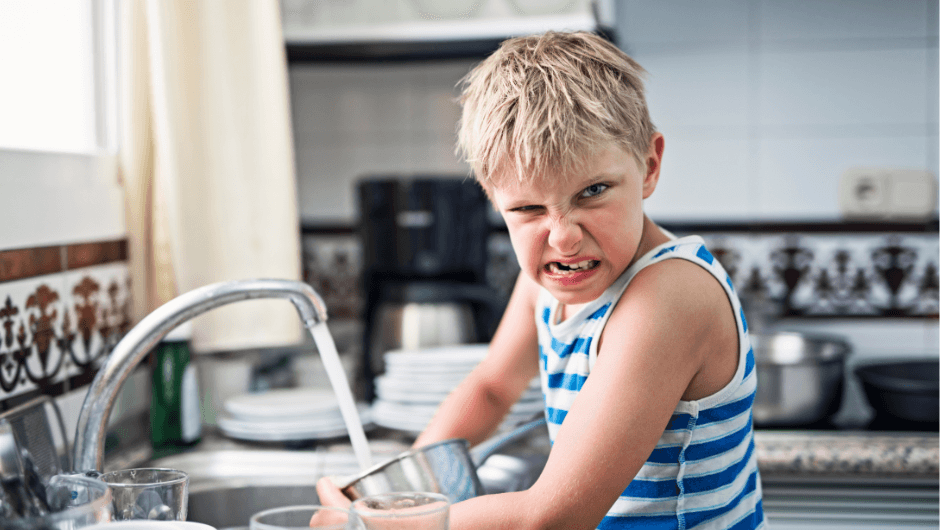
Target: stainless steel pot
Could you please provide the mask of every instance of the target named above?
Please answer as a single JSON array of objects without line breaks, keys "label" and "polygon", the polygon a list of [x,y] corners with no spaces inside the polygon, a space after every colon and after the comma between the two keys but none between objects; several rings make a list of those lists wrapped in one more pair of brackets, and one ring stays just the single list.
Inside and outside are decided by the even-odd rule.
[{"label": "stainless steel pot", "polygon": [[341,489],[346,496],[354,500],[365,496],[393,492],[416,491],[442,493],[454,503],[481,495],[486,493],[476,469],[497,451],[521,439],[543,430],[546,424],[543,417],[523,424],[506,433],[485,442],[470,450],[468,440],[458,439],[446,440],[408,451],[394,458],[373,467],[350,479]]},{"label": "stainless steel pot", "polygon": [[757,373],[757,391],[753,408],[753,418],[756,426],[799,426],[819,422],[829,418],[837,412],[841,404],[845,375],[845,361],[851,350],[850,344],[843,338],[835,335],[778,332],[751,335]]}]

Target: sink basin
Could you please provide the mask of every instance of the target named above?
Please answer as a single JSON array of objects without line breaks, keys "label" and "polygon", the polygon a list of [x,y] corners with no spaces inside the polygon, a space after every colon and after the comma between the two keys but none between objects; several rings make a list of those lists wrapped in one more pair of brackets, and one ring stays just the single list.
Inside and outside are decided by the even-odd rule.
[{"label": "sink basin", "polygon": [[249,518],[254,514],[267,509],[291,505],[319,504],[314,485],[268,485],[234,484],[228,485],[218,484],[216,488],[198,489],[190,492],[187,520],[208,524],[220,530],[248,527]]},{"label": "sink basin", "polygon": [[356,468],[354,455],[322,451],[254,450],[228,450],[196,451],[163,458],[150,462],[148,466],[173,468],[186,471],[190,477],[190,484],[187,520],[208,524],[220,530],[247,526],[251,515],[266,509],[291,505],[319,503],[314,484],[321,476],[346,473]]},{"label": "sink basin", "polygon": [[[334,475],[344,476],[355,474],[359,466],[349,446],[325,447],[313,450],[267,449],[215,445],[211,442],[204,448],[147,462],[145,467],[160,467],[184,470],[190,477],[188,520],[208,524],[220,530],[247,528],[250,516],[266,509],[291,505],[319,503],[314,484],[320,477]],[[537,478],[547,458],[547,451],[529,451],[522,454],[494,454],[477,470],[485,490],[491,494],[528,488]],[[399,454],[408,447],[404,444],[380,440],[372,443],[373,461],[380,462]]]}]

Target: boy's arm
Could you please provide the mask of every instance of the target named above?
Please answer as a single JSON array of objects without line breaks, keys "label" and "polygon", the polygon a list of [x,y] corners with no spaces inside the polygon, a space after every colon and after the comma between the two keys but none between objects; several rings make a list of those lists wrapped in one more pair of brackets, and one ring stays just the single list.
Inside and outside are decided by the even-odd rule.
[{"label": "boy's arm", "polygon": [[[643,270],[636,276],[606,324],[595,365],[558,432],[547,463],[538,481],[528,491],[479,497],[453,505],[451,515],[451,529],[542,528],[593,529],[623,492],[652,452],[680,400],[705,364],[732,362],[731,374],[738,361],[726,353],[728,327],[734,323],[728,299],[717,281],[697,265],[679,260],[668,260]],[[719,389],[729,381],[712,381]]]},{"label": "boy's arm", "polygon": [[539,291],[538,286],[524,274],[520,274],[499,326],[490,344],[487,356],[444,400],[432,420],[415,442],[413,447],[418,447],[449,438],[464,438],[475,444],[485,440],[494,432],[505,415],[538,373],[538,352],[536,330],[533,320],[535,301]]}]

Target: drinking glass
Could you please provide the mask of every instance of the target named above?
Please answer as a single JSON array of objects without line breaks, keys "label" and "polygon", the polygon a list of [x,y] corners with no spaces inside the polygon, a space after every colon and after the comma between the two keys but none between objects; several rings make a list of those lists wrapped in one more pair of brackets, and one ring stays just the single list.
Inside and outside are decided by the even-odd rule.
[{"label": "drinking glass", "polygon": [[382,494],[364,497],[352,502],[351,511],[358,516],[366,530],[448,530],[450,502],[446,496],[437,493],[421,492],[401,492]]},{"label": "drinking glass", "polygon": [[250,518],[249,526],[250,530],[357,530],[361,529],[358,519],[348,510],[336,507],[331,507],[316,505],[297,505],[270,509],[257,513]]},{"label": "drinking glass", "polygon": [[101,480],[107,483],[112,491],[114,520],[140,520],[185,521],[187,514],[189,477],[185,472],[173,469],[151,468],[135,468],[109,472],[102,475]]},{"label": "drinking glass", "polygon": [[45,489],[45,495],[49,511],[43,514],[21,518],[11,518],[0,521],[0,527],[11,530],[43,529],[56,530],[72,530],[111,521],[112,503],[111,491],[107,484],[97,479],[76,474],[62,474],[51,477]]}]

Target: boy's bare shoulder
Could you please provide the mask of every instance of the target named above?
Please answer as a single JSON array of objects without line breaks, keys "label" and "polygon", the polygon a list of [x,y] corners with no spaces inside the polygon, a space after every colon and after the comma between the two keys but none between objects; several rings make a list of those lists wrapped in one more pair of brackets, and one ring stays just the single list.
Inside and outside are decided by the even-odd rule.
[{"label": "boy's bare shoulder", "polygon": [[[645,268],[634,277],[613,312],[603,334],[599,348],[615,353],[614,359],[620,358],[629,364],[632,359],[657,359],[660,367],[669,366],[671,377],[681,376],[684,387],[681,399],[692,400],[713,394],[732,381],[737,365],[737,331],[730,301],[717,279],[699,265],[684,259],[668,259]],[[618,355],[618,350],[629,355]]]},{"label": "boy's bare shoulder", "polygon": [[684,259],[669,259],[645,267],[631,281],[611,318],[635,319],[638,313],[665,323],[681,324],[685,328],[710,326],[722,322],[726,322],[730,304],[723,288],[715,277],[699,265]]}]

